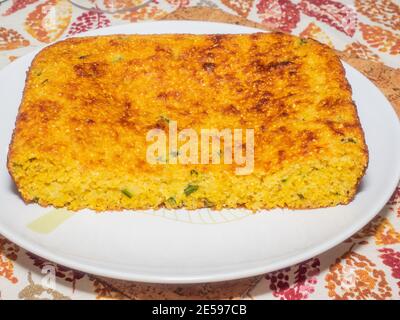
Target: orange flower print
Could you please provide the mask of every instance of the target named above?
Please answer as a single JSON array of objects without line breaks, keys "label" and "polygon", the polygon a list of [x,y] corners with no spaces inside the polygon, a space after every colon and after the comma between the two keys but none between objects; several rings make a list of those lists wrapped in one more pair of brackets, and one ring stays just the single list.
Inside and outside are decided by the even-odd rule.
[{"label": "orange flower print", "polygon": [[42,42],[48,43],[57,40],[64,32],[70,23],[72,12],[72,6],[69,1],[59,0],[49,0],[38,5],[27,17],[25,23],[25,29],[34,38]]},{"label": "orange flower print", "polygon": [[0,27],[0,50],[10,50],[15,49],[21,47],[25,47],[30,45],[30,42],[24,38],[21,34],[16,31],[12,29],[7,29],[3,27]]},{"label": "orange flower print", "polygon": [[318,26],[314,23],[310,23],[299,35],[300,37],[305,38],[310,38],[314,39],[331,47],[333,47],[333,44],[331,40],[327,34]]},{"label": "orange flower print", "polygon": [[4,277],[10,281],[15,284],[16,282],[17,284],[18,280],[14,275],[14,267],[12,261],[6,257],[4,257],[0,252],[0,277]]},{"label": "orange flower print", "polygon": [[390,299],[392,296],[392,290],[385,278],[385,275],[383,271],[377,269],[375,264],[366,257],[360,254],[350,251],[345,253],[342,257],[337,259],[335,263],[330,266],[329,271],[325,278],[329,297],[338,300],[344,300],[353,299],[357,300],[372,299],[377,300]]},{"label": "orange flower print", "polygon": [[387,52],[393,55],[400,54],[400,36],[395,34],[390,31],[381,28],[377,26],[373,26],[365,24],[360,22],[360,30],[364,38],[370,46],[377,49],[382,52]]},{"label": "orange flower print", "polygon": [[354,234],[348,242],[359,240],[364,240],[369,237],[374,237],[376,245],[383,245],[396,244],[400,243],[400,233],[395,230],[393,226],[388,219],[384,217],[378,216],[373,220],[365,227],[355,235]]},{"label": "orange flower print", "polygon": [[101,300],[126,300],[129,298],[118,291],[115,290],[107,284],[104,283],[98,279],[93,277],[89,277],[92,282],[94,287],[94,292],[97,294],[96,299]]},{"label": "orange flower print", "polygon": [[18,58],[18,56],[16,56],[12,55],[8,57],[9,61],[12,62]]},{"label": "orange flower print", "polygon": [[379,61],[379,57],[377,54],[373,53],[371,49],[370,49],[366,46],[358,42],[355,42],[348,44],[345,48],[344,52],[361,59],[378,62]]},{"label": "orange flower print", "polygon": [[145,0],[105,0],[103,1],[105,8],[113,10],[119,10],[130,9],[143,4],[147,1]]},{"label": "orange flower print", "polygon": [[18,280],[14,274],[14,268],[13,261],[17,260],[17,255],[19,251],[19,247],[0,236],[0,277],[4,277],[14,284],[18,282]]},{"label": "orange flower print", "polygon": [[13,3],[10,8],[6,9],[8,10],[3,13],[3,16],[7,16],[13,14],[18,11],[23,9],[29,5],[34,3],[38,1],[39,0],[13,0]]},{"label": "orange flower print", "polygon": [[189,5],[190,4],[190,0],[166,0],[169,4],[179,7],[185,7]]},{"label": "orange flower print", "polygon": [[389,221],[388,219],[384,218],[383,217],[382,221],[377,227],[375,235],[375,243],[378,245],[385,245],[396,244],[400,243],[400,233],[395,230],[393,226]]},{"label": "orange flower print", "polygon": [[375,22],[380,23],[394,30],[400,30],[400,6],[392,1],[390,0],[355,0],[355,6],[358,12],[368,17],[371,21]]},{"label": "orange flower print", "polygon": [[134,10],[118,13],[115,14],[114,17],[120,19],[127,20],[131,22],[135,22],[143,20],[156,20],[160,19],[168,13],[164,11],[154,2],[151,2],[150,4],[140,8],[136,10]]}]

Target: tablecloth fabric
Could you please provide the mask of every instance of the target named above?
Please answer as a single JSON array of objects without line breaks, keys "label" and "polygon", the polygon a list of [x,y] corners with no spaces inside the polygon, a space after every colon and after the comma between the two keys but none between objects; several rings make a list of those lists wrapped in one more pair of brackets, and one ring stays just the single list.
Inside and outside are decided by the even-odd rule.
[{"label": "tablecloth fabric", "polygon": [[[0,69],[18,57],[60,38],[107,26],[160,19],[180,8],[198,6],[218,8],[224,11],[262,24],[268,28],[307,37],[312,37],[337,49],[367,60],[379,62],[391,67],[400,68],[400,1],[380,0],[289,0],[154,0],[137,10],[121,11],[113,14],[80,8],[65,0],[10,0],[0,5]],[[375,219],[361,231],[343,243],[323,254],[297,265],[264,275],[253,288],[241,298],[250,299],[400,299],[400,187],[397,188],[391,199]],[[125,299],[129,297],[124,292],[109,286],[94,276],[59,266],[35,256],[0,236],[0,299]],[[127,1],[105,0],[103,5],[107,7],[111,3],[118,8],[123,8]],[[130,0],[130,5],[141,4],[143,0]]]}]

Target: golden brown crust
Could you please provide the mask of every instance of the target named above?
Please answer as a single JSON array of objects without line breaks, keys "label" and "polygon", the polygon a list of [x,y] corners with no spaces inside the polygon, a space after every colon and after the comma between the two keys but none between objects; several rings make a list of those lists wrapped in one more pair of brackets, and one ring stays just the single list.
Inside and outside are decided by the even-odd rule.
[{"label": "golden brown crust", "polygon": [[[8,156],[8,169],[25,202],[35,201],[34,188],[10,163],[21,165],[32,157],[56,165],[79,167],[82,173],[107,170],[115,176],[130,176],[147,175],[151,177],[182,178],[181,186],[192,178],[184,176],[194,168],[202,175],[214,173],[224,181],[224,174],[233,175],[234,166],[212,165],[174,166],[175,173],[167,172],[164,166],[151,166],[145,160],[146,144],[144,140],[148,129],[166,126],[159,117],[176,120],[180,128],[250,128],[255,128],[255,177],[274,176],[289,169],[290,164],[345,156],[350,151],[358,165],[347,195],[327,202],[327,206],[348,203],[354,196],[368,163],[368,150],[354,103],[351,98],[351,89],[339,59],[330,48],[312,40],[302,40],[293,36],[276,33],[245,35],[208,35],[204,36],[184,35],[112,36],[68,39],[45,48],[35,57],[29,70]],[[154,203],[136,203],[127,205],[128,198],[115,203],[89,206],[97,210],[158,207],[166,204],[161,194]],[[303,201],[304,203],[282,201],[270,207],[303,208],[323,207],[321,203]],[[58,203],[40,196],[40,205],[69,206],[70,200]],[[200,198],[188,204],[183,200],[178,205],[194,209],[201,206]],[[247,203],[237,202],[232,207],[252,207]],[[76,204],[72,209],[88,206]],[[269,207],[264,201],[260,207]],[[134,153],[125,152],[134,149]]]}]

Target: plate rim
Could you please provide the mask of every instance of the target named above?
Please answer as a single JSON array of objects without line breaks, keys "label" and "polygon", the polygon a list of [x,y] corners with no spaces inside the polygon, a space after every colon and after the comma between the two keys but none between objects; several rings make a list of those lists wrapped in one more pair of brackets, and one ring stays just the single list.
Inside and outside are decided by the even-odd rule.
[{"label": "plate rim", "polygon": [[[215,271],[206,275],[164,276],[166,275],[157,276],[150,274],[140,274],[140,272],[115,271],[115,269],[110,269],[80,262],[64,256],[55,254],[53,250],[42,249],[39,245],[24,239],[5,227],[0,222],[0,234],[19,246],[30,252],[43,258],[69,268],[91,274],[129,281],[137,281],[149,283],[164,283],[183,284],[226,281],[260,275],[302,262],[323,253],[341,243],[358,231],[376,216],[385,205],[390,198],[398,183],[400,178],[400,163],[397,167],[397,172],[392,173],[394,177],[387,189],[387,193],[385,197],[381,197],[381,201],[374,202],[374,206],[369,215],[365,215],[349,228],[331,239],[309,249],[300,254],[271,263],[265,266],[249,267],[238,270],[225,272]],[[137,23],[132,23],[113,26],[101,29],[93,30],[73,36],[74,37],[94,36],[103,30],[108,30],[126,28],[140,24],[168,24],[172,23],[185,24],[221,25],[252,30],[255,32],[268,32],[264,30],[245,26],[225,23],[201,21],[173,20],[165,20],[161,21],[148,21]],[[376,88],[381,96],[391,108],[386,108],[388,112],[392,114],[392,119],[397,119],[395,129],[400,142],[400,122],[399,118],[395,112],[391,103],[376,85],[356,69],[348,64],[342,61],[345,66],[363,77]],[[64,37],[56,41],[42,46],[22,56],[35,55],[43,48],[70,37]],[[12,62],[3,68],[0,72],[11,67],[16,62]],[[123,32],[112,34],[125,34]],[[400,151],[397,151],[399,157]]]}]

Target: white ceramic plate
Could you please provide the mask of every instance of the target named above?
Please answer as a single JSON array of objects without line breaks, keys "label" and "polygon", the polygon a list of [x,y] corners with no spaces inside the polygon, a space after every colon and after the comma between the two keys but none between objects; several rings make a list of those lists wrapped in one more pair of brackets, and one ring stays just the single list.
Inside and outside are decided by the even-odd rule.
[{"label": "white ceramic plate", "polygon": [[[26,205],[17,194],[6,169],[6,155],[24,85],[25,75],[35,53],[19,58],[0,72],[0,125],[1,129],[0,140],[0,233],[31,252],[63,265],[90,273],[121,279],[163,283],[190,283],[227,280],[255,275],[279,269],[303,261],[327,250],[349,237],[372,219],[385,204],[397,184],[400,174],[400,128],[398,119],[391,106],[381,92],[368,80],[356,70],[345,64],[347,76],[351,84],[370,153],[369,167],[360,189],[352,204],[325,209],[299,211],[277,210],[252,214],[244,210],[226,210],[215,212],[205,209],[192,212],[163,210],[97,214],[89,211],[83,211],[72,215],[52,232],[45,234],[36,232],[27,227],[32,221],[52,211],[34,204]],[[148,33],[252,33],[260,30],[233,25],[214,23],[165,21],[117,26],[93,32],[89,35]]]}]

